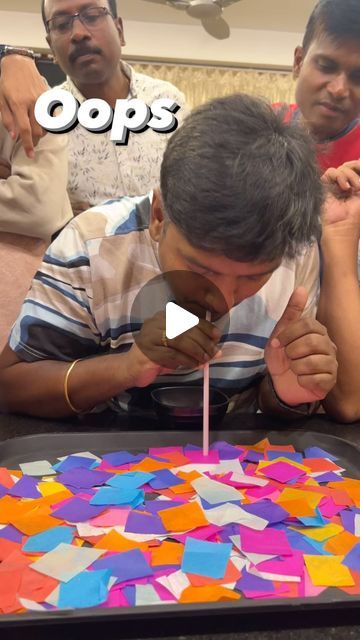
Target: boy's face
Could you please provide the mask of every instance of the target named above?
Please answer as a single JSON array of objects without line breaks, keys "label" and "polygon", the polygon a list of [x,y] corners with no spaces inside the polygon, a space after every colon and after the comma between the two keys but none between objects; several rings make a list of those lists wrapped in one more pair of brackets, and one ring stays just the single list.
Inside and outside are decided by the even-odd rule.
[{"label": "boy's face", "polygon": [[[162,273],[170,273],[171,285],[177,301],[200,317],[204,317],[207,310],[212,311],[212,319],[216,320],[224,315],[233,307],[260,290],[270,278],[274,271],[280,266],[281,260],[276,260],[272,262],[240,262],[193,247],[175,225],[169,221],[165,223],[160,199],[155,193],[152,208],[150,227],[151,238],[159,244],[159,257]],[[199,274],[199,278],[186,278],[185,271],[189,271],[193,274]],[[175,278],[178,271],[179,277]]]},{"label": "boy's face", "polygon": [[306,54],[300,46],[295,50],[294,63],[294,77],[298,79],[296,90],[296,101],[306,122],[313,136],[319,141],[325,140],[338,134],[360,115],[360,33],[358,40],[336,43],[327,34],[319,33],[312,42]]}]

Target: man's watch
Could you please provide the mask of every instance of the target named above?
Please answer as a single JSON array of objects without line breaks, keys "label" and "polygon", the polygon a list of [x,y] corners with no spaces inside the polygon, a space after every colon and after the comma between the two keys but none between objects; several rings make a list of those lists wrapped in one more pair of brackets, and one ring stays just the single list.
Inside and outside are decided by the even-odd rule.
[{"label": "man's watch", "polygon": [[0,45],[0,60],[4,57],[8,55],[21,55],[26,57],[30,57],[31,59],[35,60],[35,53],[31,49],[20,47],[16,47],[8,45]]}]

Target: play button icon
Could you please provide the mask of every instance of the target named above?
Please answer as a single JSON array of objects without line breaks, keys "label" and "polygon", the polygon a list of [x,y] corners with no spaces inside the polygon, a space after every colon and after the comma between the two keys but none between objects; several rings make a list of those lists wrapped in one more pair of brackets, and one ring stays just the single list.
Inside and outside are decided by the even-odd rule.
[{"label": "play button icon", "polygon": [[168,302],[166,305],[166,337],[169,339],[173,339],[197,325],[199,322],[199,318],[195,315],[186,310],[180,306],[172,302]]},{"label": "play button icon", "polygon": [[[182,335],[195,328],[194,334],[204,333],[204,321],[216,326],[222,336],[226,336],[229,332],[230,314],[223,294],[210,280],[199,274],[183,270],[174,270],[158,274],[148,280],[137,292],[132,299],[130,315],[130,321],[127,325],[129,332],[126,337],[129,345],[131,339],[150,360],[157,363],[164,358],[164,350],[171,351],[173,357],[175,352],[185,343],[189,344],[186,338],[182,340]],[[119,307],[119,323],[125,322],[126,316],[122,310],[122,303],[125,307],[128,303],[125,296],[125,301],[121,300]],[[135,277],[128,292],[130,299],[139,284]],[[118,347],[125,350],[126,342]],[[169,340],[169,345],[165,345],[165,340]],[[173,362],[170,355],[169,366]]]}]

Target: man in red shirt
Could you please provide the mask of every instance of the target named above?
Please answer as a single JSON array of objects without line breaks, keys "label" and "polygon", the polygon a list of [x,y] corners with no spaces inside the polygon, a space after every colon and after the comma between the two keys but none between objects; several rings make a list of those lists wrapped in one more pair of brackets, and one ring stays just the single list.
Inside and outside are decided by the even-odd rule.
[{"label": "man in red shirt", "polygon": [[333,411],[341,421],[360,419],[360,293],[357,264],[360,235],[360,20],[360,0],[319,0],[308,21],[302,45],[296,48],[294,58],[294,74],[297,79],[296,94],[296,104],[289,107],[285,118],[302,120],[316,142],[318,159],[323,181],[342,191],[348,198],[346,210],[339,215],[336,209],[334,199],[330,195],[324,208],[322,241],[323,267],[318,319],[324,323],[338,348],[338,382],[329,400],[333,405]]},{"label": "man in red shirt", "polygon": [[320,0],[309,18],[304,37],[302,46],[296,47],[294,57],[294,75],[297,79],[296,94],[296,105],[290,105],[288,117],[302,119],[318,144],[318,156],[320,167],[324,171],[331,167],[337,167],[348,161],[360,159],[360,4],[358,0]]}]

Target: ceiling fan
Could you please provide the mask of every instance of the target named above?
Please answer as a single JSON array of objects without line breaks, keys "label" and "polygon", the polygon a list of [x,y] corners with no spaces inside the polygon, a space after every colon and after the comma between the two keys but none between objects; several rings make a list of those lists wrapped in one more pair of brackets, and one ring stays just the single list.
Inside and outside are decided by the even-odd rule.
[{"label": "ceiling fan", "polygon": [[192,17],[200,20],[206,32],[215,38],[220,39],[225,39],[229,37],[230,33],[230,28],[228,24],[222,16],[223,10],[227,7],[242,0],[143,0],[146,1],[168,6],[176,9],[185,11]]}]

